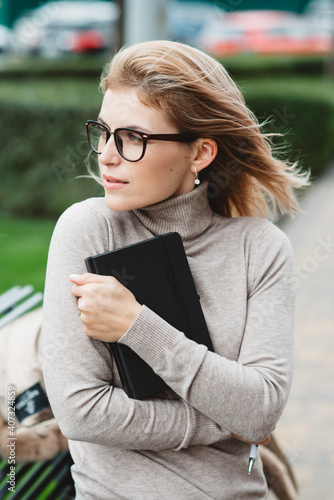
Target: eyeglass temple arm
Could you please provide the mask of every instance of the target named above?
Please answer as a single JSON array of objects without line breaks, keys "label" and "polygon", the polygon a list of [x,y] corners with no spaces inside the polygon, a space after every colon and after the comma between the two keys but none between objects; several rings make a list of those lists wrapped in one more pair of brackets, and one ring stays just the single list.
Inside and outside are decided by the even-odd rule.
[{"label": "eyeglass temple arm", "polygon": [[187,133],[183,134],[145,134],[144,138],[145,137],[148,141],[149,139],[156,140],[160,140],[178,142],[190,142],[196,140],[198,137],[192,134],[188,134]]}]

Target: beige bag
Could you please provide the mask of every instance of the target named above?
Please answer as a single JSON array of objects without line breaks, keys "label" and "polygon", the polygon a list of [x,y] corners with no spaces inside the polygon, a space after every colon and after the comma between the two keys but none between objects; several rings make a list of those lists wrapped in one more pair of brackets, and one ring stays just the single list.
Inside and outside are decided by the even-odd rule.
[{"label": "beige bag", "polygon": [[279,500],[298,500],[298,489],[296,480],[291,466],[280,448],[276,439],[272,433],[270,443],[265,446],[259,446],[259,451],[263,464],[264,472],[268,486],[275,494]]},{"label": "beige bag", "polygon": [[11,437],[16,437],[15,448],[16,461],[33,461],[52,458],[61,450],[67,449],[67,440],[61,433],[55,420],[46,395],[41,365],[40,352],[40,338],[42,319],[42,308],[40,307],[18,318],[0,329],[0,452],[2,456],[7,457],[10,450],[7,445]]}]

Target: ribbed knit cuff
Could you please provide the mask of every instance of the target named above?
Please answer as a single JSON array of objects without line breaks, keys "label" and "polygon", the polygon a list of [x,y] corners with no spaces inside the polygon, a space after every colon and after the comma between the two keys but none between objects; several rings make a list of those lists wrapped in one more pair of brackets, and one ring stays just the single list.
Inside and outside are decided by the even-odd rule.
[{"label": "ribbed knit cuff", "polygon": [[120,338],[118,342],[126,345],[133,350],[152,367],[159,363],[164,357],[164,353],[168,353],[174,343],[178,340],[185,338],[184,334],[172,326],[146,306],[144,305],[137,317],[125,334]]},{"label": "ribbed knit cuff", "polygon": [[188,416],[188,426],[184,438],[180,444],[175,450],[176,451],[195,445],[208,445],[232,438],[231,437],[231,433],[224,430],[217,424],[185,402]]}]

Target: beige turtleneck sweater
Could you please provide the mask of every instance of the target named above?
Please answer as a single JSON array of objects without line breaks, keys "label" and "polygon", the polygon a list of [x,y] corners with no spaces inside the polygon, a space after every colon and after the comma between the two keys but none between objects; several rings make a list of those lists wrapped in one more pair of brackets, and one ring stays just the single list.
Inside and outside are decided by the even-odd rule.
[{"label": "beige turtleneck sweater", "polygon": [[[211,212],[206,196],[207,184],[202,184],[192,192],[139,210],[117,213],[108,209],[103,198],[90,199],[70,207],[58,221],[50,247],[45,291],[42,360],[47,392],[56,418],[62,431],[70,439],[70,449],[74,463],[72,470],[78,500],[126,499],[147,500],[264,499],[266,486],[259,457],[250,477],[247,472],[250,445],[230,437],[232,433],[253,441],[264,439],[274,428],[286,403],[291,381],[293,354],[294,273],[291,247],[285,235],[269,221],[253,218],[225,218]],[[85,273],[84,258],[170,231],[176,231],[181,234],[214,348],[214,353],[188,339],[145,306],[120,341],[133,349],[165,380],[171,389],[155,398],[140,401],[128,398],[122,388],[115,364],[106,345],[84,334],[69,279],[70,273]]]}]

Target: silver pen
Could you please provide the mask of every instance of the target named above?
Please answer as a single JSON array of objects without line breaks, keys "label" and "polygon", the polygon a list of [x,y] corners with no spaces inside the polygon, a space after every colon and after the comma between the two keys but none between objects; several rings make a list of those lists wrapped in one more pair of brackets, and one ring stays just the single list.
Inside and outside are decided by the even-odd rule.
[{"label": "silver pen", "polygon": [[253,444],[252,443],[249,455],[248,470],[248,475],[250,475],[254,466],[256,458],[257,458],[258,446],[259,445]]}]

